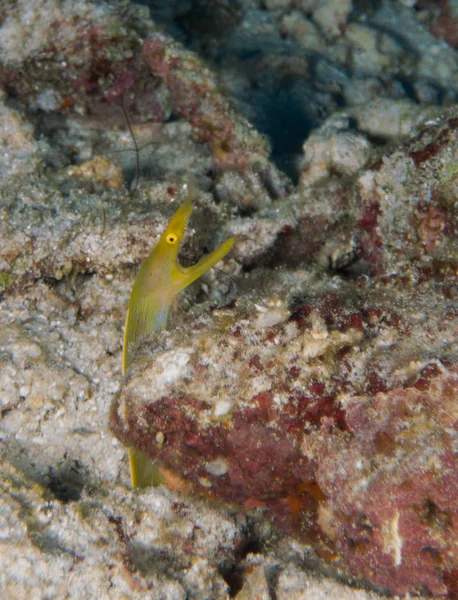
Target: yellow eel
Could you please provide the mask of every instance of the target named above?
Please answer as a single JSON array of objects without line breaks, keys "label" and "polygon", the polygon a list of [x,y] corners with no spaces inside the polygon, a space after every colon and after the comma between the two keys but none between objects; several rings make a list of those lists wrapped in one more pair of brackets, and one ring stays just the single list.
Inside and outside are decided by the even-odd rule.
[{"label": "yellow eel", "polygon": [[[234,237],[229,238],[217,249],[189,268],[182,267],[178,261],[178,253],[192,210],[192,192],[188,189],[186,201],[175,213],[156,245],[141,266],[133,285],[129,302],[125,326],[123,350],[123,366],[122,371],[124,376],[132,360],[133,355],[139,343],[157,330],[165,328],[171,303],[177,295],[223,258],[231,249],[235,241]],[[141,488],[157,485],[162,481],[156,466],[143,452],[134,448],[129,448],[131,479],[133,488]]]}]

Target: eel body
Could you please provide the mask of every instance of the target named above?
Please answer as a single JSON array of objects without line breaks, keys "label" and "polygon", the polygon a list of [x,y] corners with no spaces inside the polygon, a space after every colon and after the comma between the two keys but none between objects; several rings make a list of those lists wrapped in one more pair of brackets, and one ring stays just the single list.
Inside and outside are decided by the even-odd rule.
[{"label": "eel body", "polygon": [[[122,371],[124,375],[131,363],[135,350],[140,342],[155,332],[166,327],[169,309],[174,298],[189,285],[217,263],[229,252],[235,241],[234,237],[229,238],[219,247],[196,264],[186,268],[179,264],[178,254],[192,210],[192,201],[189,196],[175,213],[156,245],[141,266],[134,282],[129,302],[125,326],[123,350],[123,364]],[[132,488],[142,488],[160,484],[160,476],[156,467],[144,453],[134,448],[129,448]]]}]

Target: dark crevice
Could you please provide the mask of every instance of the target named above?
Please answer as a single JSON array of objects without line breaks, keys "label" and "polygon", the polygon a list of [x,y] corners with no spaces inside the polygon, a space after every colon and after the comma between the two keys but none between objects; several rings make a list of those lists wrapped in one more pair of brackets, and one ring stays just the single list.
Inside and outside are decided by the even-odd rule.
[{"label": "dark crevice", "polygon": [[235,597],[242,588],[244,584],[245,578],[244,574],[246,565],[244,565],[244,561],[248,555],[262,554],[265,549],[265,542],[254,532],[255,526],[249,528],[249,532],[244,544],[241,545],[235,555],[235,560],[219,566],[219,573],[227,584],[229,588],[229,593],[230,597]]},{"label": "dark crevice", "polygon": [[65,504],[75,501],[80,500],[85,484],[84,479],[84,475],[78,460],[67,460],[56,468],[51,466],[49,473],[49,478],[47,488],[55,498]]}]

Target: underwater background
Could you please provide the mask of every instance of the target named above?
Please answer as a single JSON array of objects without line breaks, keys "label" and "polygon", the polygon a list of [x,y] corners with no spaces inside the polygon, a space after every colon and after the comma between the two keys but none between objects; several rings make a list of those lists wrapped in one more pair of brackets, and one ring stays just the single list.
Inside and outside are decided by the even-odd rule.
[{"label": "underwater background", "polygon": [[[454,0],[208,0],[131,2],[1,0],[0,9],[0,449],[1,594],[6,598],[285,599],[375,599],[383,596],[458,599],[458,408],[457,228],[458,224],[458,3]],[[193,186],[193,213],[178,256],[184,270],[235,236],[231,252],[178,297],[171,307],[167,328],[143,340],[123,378],[122,349],[127,305],[136,274],[185,197],[184,186]],[[132,491],[126,447],[140,451],[157,465],[161,486]]]}]

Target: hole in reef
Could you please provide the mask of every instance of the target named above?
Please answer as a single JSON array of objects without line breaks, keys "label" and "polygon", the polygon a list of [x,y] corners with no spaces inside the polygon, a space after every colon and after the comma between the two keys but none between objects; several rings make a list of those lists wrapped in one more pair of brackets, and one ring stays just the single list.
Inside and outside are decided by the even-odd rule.
[{"label": "hole in reef", "polygon": [[80,500],[84,486],[84,473],[81,466],[77,460],[67,460],[56,468],[50,468],[49,475],[49,480],[47,486],[49,490],[55,498],[65,504],[73,501]]},{"label": "hole in reef", "polygon": [[245,580],[244,571],[244,559],[250,554],[260,554],[263,550],[263,544],[261,540],[255,537],[250,537],[237,553],[235,558],[235,562],[226,563],[220,566],[219,571],[220,574],[229,587],[229,597],[235,597],[242,588]]},{"label": "hole in reef", "polygon": [[228,566],[220,567],[219,571],[221,576],[227,584],[229,589],[229,597],[235,597],[242,588],[244,581],[243,570],[241,566],[237,563]]}]

